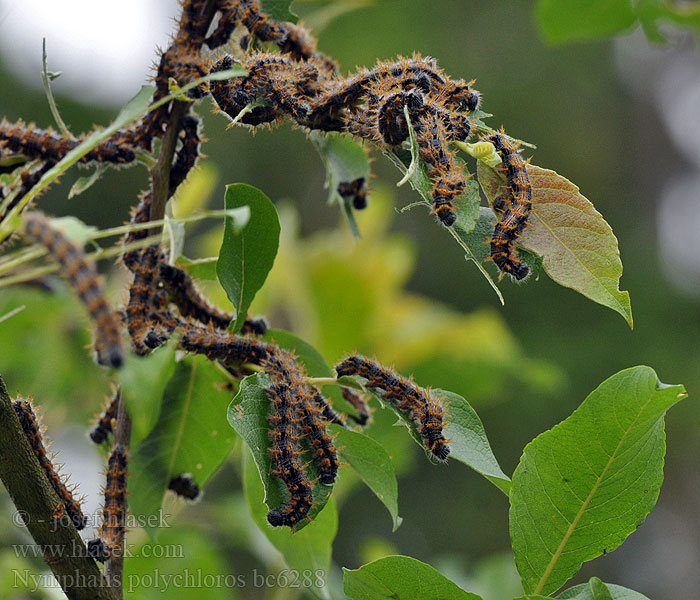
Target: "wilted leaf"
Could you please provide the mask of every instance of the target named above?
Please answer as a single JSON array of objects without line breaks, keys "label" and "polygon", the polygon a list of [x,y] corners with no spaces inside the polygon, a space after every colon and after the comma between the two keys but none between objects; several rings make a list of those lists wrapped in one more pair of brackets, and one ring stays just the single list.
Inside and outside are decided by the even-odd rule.
[{"label": "wilted leaf", "polygon": [[[533,186],[533,204],[527,225],[520,238],[520,245],[542,257],[544,270],[555,282],[575,290],[596,302],[615,310],[632,326],[632,317],[629,292],[619,290],[619,279],[623,275],[617,240],[611,228],[589,200],[579,193],[579,188],[556,172],[529,164],[527,170]],[[480,161],[478,167],[478,179],[490,201],[497,197],[503,184],[501,175]]]},{"label": "wilted leaf", "polygon": [[649,600],[647,597],[635,591],[616,585],[603,583],[600,579],[593,577],[588,583],[575,586],[563,592],[557,596],[557,600]]}]

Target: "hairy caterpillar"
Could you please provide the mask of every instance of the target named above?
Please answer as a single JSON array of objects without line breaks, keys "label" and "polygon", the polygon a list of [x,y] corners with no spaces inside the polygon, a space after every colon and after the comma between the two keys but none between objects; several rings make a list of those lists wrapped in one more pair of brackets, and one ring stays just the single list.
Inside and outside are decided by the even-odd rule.
[{"label": "hairy caterpillar", "polygon": [[514,246],[515,242],[525,228],[532,205],[532,189],[525,162],[520,155],[517,144],[513,143],[502,132],[488,137],[502,159],[506,177],[506,184],[507,194],[502,204],[504,211],[498,218],[491,241],[491,257],[501,271],[501,276],[506,272],[520,281],[528,275],[529,269],[517,255]]},{"label": "hairy caterpillar", "polygon": [[103,521],[99,537],[89,541],[87,545],[88,555],[101,562],[105,561],[121,554],[125,530],[127,502],[126,503],[127,451],[123,445],[114,444],[109,458],[104,491]]},{"label": "hairy caterpillar", "polygon": [[342,387],[341,391],[344,398],[350,405],[354,407],[357,412],[357,416],[351,414],[347,416],[360,426],[363,427],[368,424],[371,418],[371,410],[364,396],[346,387]]},{"label": "hairy caterpillar", "polygon": [[300,395],[299,368],[291,355],[283,351],[278,351],[267,358],[263,367],[272,384],[264,390],[272,402],[273,412],[268,419],[271,426],[270,433],[271,444],[270,453],[273,463],[272,474],[283,481],[289,493],[289,499],[279,507],[268,511],[267,520],[273,526],[287,526],[293,528],[307,516],[312,504],[312,488],[301,461],[301,451],[299,443],[302,436],[299,427],[303,407]]},{"label": "hairy caterpillar", "polygon": [[49,252],[59,263],[62,269],[62,274],[76,291],[95,324],[94,346],[98,362],[103,365],[118,368],[123,365],[124,359],[121,341],[121,328],[117,314],[110,309],[103,292],[101,283],[94,266],[88,263],[83,252],[62,233],[53,228],[48,218],[41,212],[31,212],[25,214],[25,236],[46,247]]},{"label": "hairy caterpillar", "polygon": [[[0,122],[0,150],[20,154],[32,159],[39,159],[51,162],[57,162],[86,139],[88,135],[83,135],[74,140],[58,134],[50,128],[45,130],[37,128],[34,124],[26,124],[21,120],[15,123],[10,123],[4,119]],[[81,158],[81,162],[107,162],[117,164],[128,164],[135,160],[133,149],[128,146],[123,138],[106,140]]]},{"label": "hairy caterpillar", "polygon": [[47,453],[42,437],[42,428],[39,424],[30,401],[19,397],[12,405],[18,417],[23,430],[36,457],[49,482],[65,507],[65,511],[76,528],[81,531],[87,523],[87,519],[81,510],[81,500],[74,498],[75,488],[69,489],[66,484],[64,477],[57,473]]},{"label": "hairy caterpillar", "polygon": [[99,417],[93,429],[89,434],[90,439],[96,444],[101,444],[107,440],[108,436],[113,430],[113,426],[112,422],[116,420],[121,398],[120,388],[116,387],[111,397],[109,397],[105,408]]},{"label": "hairy caterpillar", "polygon": [[195,482],[191,474],[183,474],[170,479],[168,486],[168,489],[172,491],[177,495],[191,501],[198,499],[201,495],[201,491]]},{"label": "hairy caterpillar", "polygon": [[445,412],[440,403],[429,391],[420,387],[377,362],[360,355],[353,355],[338,363],[335,368],[338,376],[357,375],[366,380],[366,387],[378,394],[381,398],[394,406],[414,423],[426,447],[435,458],[443,461],[447,459],[450,451],[448,443],[443,434],[444,425],[443,420]]}]

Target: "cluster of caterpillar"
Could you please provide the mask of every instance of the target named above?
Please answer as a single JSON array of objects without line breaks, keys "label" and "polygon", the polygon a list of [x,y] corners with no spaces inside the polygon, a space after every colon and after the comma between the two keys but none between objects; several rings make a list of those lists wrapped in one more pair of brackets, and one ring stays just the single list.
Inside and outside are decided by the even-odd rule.
[{"label": "cluster of caterpillar", "polygon": [[[455,162],[450,142],[468,140],[472,130],[469,113],[479,108],[479,93],[471,87],[473,82],[451,79],[439,69],[433,60],[420,57],[400,58],[393,63],[381,62],[371,70],[366,70],[344,79],[315,53],[304,60],[268,52],[253,52],[240,63],[248,72],[248,76],[228,80],[214,81],[210,84],[210,92],[220,109],[232,119],[251,126],[275,122],[286,116],[307,130],[346,132],[379,145],[396,146],[408,139],[408,125],[404,112],[406,108],[415,127],[422,158],[427,165],[433,184],[433,211],[444,225],[451,226],[456,220],[456,200],[465,188],[465,176]],[[353,182],[346,182],[337,190],[343,197],[352,197],[356,208],[362,208],[366,203],[363,195],[355,193]],[[235,63],[231,56],[223,56],[209,71],[218,72],[230,69]],[[356,185],[361,186],[365,182],[358,180]]]},{"label": "cluster of caterpillar", "polygon": [[100,279],[93,265],[88,262],[82,250],[73,243],[61,232],[54,228],[48,218],[42,212],[32,211],[25,215],[24,235],[31,240],[44,246],[55,260],[60,264],[63,275],[74,289],[85,306],[95,325],[94,347],[99,364],[115,368],[122,367],[124,360],[118,314],[111,310],[105,298]]},{"label": "cluster of caterpillar", "polygon": [[506,194],[500,206],[494,207],[497,211],[501,209],[491,242],[491,257],[501,271],[501,276],[505,273],[510,274],[518,280],[524,279],[529,274],[529,268],[520,260],[513,245],[527,224],[528,217],[532,206],[532,187],[527,171],[527,162],[522,159],[517,144],[512,142],[502,131],[487,138],[501,157],[506,178]]},{"label": "cluster of caterpillar", "polygon": [[450,452],[448,441],[443,435],[445,410],[438,399],[433,397],[430,391],[417,386],[412,380],[407,380],[390,369],[373,360],[360,355],[352,355],[337,364],[335,368],[338,377],[349,375],[358,376],[366,380],[366,387],[397,409],[416,425],[417,430],[425,446],[432,456],[441,461],[446,460]]},{"label": "cluster of caterpillar", "polygon": [[127,493],[126,482],[128,465],[126,448],[120,444],[114,444],[108,462],[104,492],[103,522],[98,537],[89,541],[87,545],[87,555],[101,562],[121,555],[125,531],[127,503],[126,498]]},{"label": "cluster of caterpillar", "polygon": [[63,504],[65,511],[75,527],[79,530],[83,529],[87,523],[87,519],[81,508],[82,499],[74,497],[75,487],[69,489],[63,476],[57,472],[52,463],[51,459],[47,454],[42,434],[43,430],[39,423],[30,401],[20,397],[12,403],[25,435],[47,479]]}]

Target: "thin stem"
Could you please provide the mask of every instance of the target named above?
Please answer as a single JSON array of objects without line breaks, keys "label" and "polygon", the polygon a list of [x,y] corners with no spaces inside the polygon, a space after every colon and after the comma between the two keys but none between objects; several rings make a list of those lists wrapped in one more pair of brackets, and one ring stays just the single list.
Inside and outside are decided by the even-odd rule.
[{"label": "thin stem", "polygon": [[51,112],[57,125],[62,133],[67,137],[72,140],[76,139],[70,131],[61,117],[51,89],[48,72],[47,65],[46,38],[42,38],[42,72],[44,87]]}]

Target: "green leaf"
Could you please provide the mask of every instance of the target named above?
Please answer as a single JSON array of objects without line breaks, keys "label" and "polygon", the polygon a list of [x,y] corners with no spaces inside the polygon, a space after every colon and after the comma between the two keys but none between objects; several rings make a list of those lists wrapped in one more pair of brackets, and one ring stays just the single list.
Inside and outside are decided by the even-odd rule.
[{"label": "green leaf", "polygon": [[70,190],[68,196],[69,200],[81,194],[90,188],[95,183],[99,180],[106,171],[106,168],[103,164],[95,168],[91,175],[79,178],[75,181]]},{"label": "green leaf", "polygon": [[[592,300],[610,308],[622,315],[632,328],[633,324],[629,292],[619,290],[619,279],[623,275],[617,240],[611,228],[589,200],[579,193],[579,188],[556,172],[529,164],[527,169],[533,187],[533,204],[527,226],[519,239],[521,246],[543,257],[543,269],[555,282],[575,290]],[[478,178],[487,197],[491,203],[498,195],[504,180],[499,173],[479,161],[478,168]]]},{"label": "green leaf", "polygon": [[[477,414],[465,398],[453,392],[443,390],[435,387],[432,391],[433,396],[442,400],[442,404],[447,410],[446,424],[444,434],[449,441],[450,453],[449,457],[465,464],[482,475],[507,495],[510,490],[511,482],[507,475],[503,473],[492,451],[482,423]],[[426,453],[429,459],[431,458],[419,433],[417,425],[391,403],[383,401],[381,397],[377,396],[383,406],[390,408],[398,417],[401,422],[407,427],[412,438]]]},{"label": "green leaf", "polygon": [[216,266],[218,261],[218,257],[209,257],[202,259],[190,259],[184,256],[179,256],[176,261],[176,265],[184,270],[194,278],[200,280],[217,280]]},{"label": "green leaf", "polygon": [[590,579],[588,583],[575,586],[566,590],[557,596],[557,600],[649,600],[647,597],[635,591],[613,584],[606,584],[596,577]]},{"label": "green leaf", "polygon": [[463,590],[428,564],[406,556],[388,556],[365,565],[355,570],[344,569],[344,593],[353,600],[381,600],[385,599],[400,600],[481,600],[480,596]]},{"label": "green leaf", "polygon": [[455,393],[434,388],[433,393],[438,397],[443,398],[444,405],[447,406],[447,424],[445,428],[445,437],[450,440],[450,457],[467,465],[482,475],[507,495],[510,491],[511,483],[510,478],[503,473],[492,451],[482,423],[478,415],[465,398]]},{"label": "green leaf", "polygon": [[630,0],[539,0],[536,9],[537,20],[544,37],[551,43],[560,43],[574,40],[604,38],[628,29],[636,22],[636,16]]},{"label": "green leaf", "polygon": [[[251,451],[265,490],[265,503],[269,509],[279,508],[288,498],[288,492],[282,480],[271,475],[272,466],[269,450],[271,446],[268,419],[271,403],[263,388],[271,385],[266,375],[259,373],[245,378],[241,383],[240,390],[229,406],[228,413],[228,421],[249,447]],[[324,509],[332,491],[332,487],[318,482],[311,487],[314,503],[308,514],[308,518],[298,524],[296,528],[297,532],[305,528]],[[309,449],[307,446],[301,459],[302,464],[310,463],[306,471],[310,480],[317,480],[317,472]]]},{"label": "green leaf", "polygon": [[336,425],[330,425],[329,429],[336,434],[335,443],[339,450],[339,455],[358,475],[386,507],[390,513],[393,523],[393,531],[397,530],[403,520],[398,513],[398,485],[393,464],[387,451],[375,440],[367,436]]},{"label": "green leaf", "polygon": [[77,245],[82,246],[93,237],[98,230],[97,227],[88,225],[76,217],[70,216],[53,218],[52,217],[51,222],[53,226],[60,230]]},{"label": "green leaf", "polygon": [[294,0],[262,0],[262,10],[271,18],[278,21],[284,21],[296,23],[298,19],[297,15],[291,10],[291,5]]},{"label": "green leaf", "polygon": [[280,226],[277,212],[272,202],[262,191],[245,184],[233,184],[226,187],[225,202],[226,210],[249,205],[251,213],[249,222],[241,233],[237,234],[233,220],[226,217],[224,236],[217,264],[217,275],[229,298],[236,308],[237,315],[230,327],[234,332],[240,330],[246,318],[251,303],[257,292],[263,285],[274,262],[279,244]]},{"label": "green leaf", "polygon": [[578,571],[582,563],[614,549],[641,524],[656,503],[663,478],[665,446],[664,417],[667,410],[686,395],[683,386],[661,384],[652,368],[641,366],[621,371],[601,384],[570,417],[527,445],[513,477],[511,492],[510,529],[515,559],[526,592],[547,594],[557,590]]},{"label": "green leaf", "polygon": [[331,598],[325,581],[331,566],[332,543],[337,532],[338,518],[335,501],[332,497],[323,512],[319,514],[311,524],[293,533],[286,527],[274,528],[269,525],[266,518],[267,511],[263,499],[265,494],[256,465],[249,451],[244,453],[244,489],[252,517],[260,529],[271,543],[281,552],[289,568],[301,572],[307,571],[313,574],[313,585],[307,589],[316,596],[323,599]]},{"label": "green leaf", "polygon": [[131,444],[133,448],[150,433],[158,420],[161,409],[161,403],[164,390],[174,370],[175,364],[174,360],[175,350],[174,344],[170,343],[157,349],[147,356],[143,357],[131,353],[127,353],[125,366],[120,372],[121,392],[132,419],[132,431]]},{"label": "green leaf", "polygon": [[130,492],[129,502],[132,513],[142,519],[150,533],[154,534],[159,523],[157,518],[168,483],[174,477],[189,473],[201,489],[223,461],[233,446],[235,435],[228,425],[226,417],[230,394],[216,386],[223,380],[214,365],[201,356],[187,356],[177,364],[175,371],[164,392],[161,413],[157,424],[146,439],[133,449],[129,486]]}]

